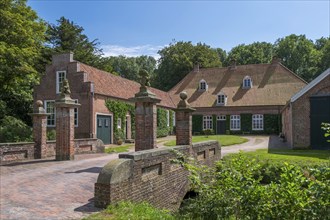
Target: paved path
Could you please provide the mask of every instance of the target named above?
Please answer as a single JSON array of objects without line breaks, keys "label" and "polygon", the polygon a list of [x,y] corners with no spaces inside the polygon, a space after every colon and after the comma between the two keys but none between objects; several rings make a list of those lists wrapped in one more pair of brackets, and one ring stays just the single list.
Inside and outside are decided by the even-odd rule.
[{"label": "paved path", "polygon": [[[94,184],[102,167],[111,160],[117,158],[117,154],[99,154],[95,155],[78,155],[74,161],[69,161],[59,162],[52,160],[37,160],[14,165],[0,166],[0,220],[21,219],[33,220],[56,219],[79,219],[94,212],[100,210],[93,207],[94,188]],[[268,147],[268,137],[257,137],[248,137],[249,142],[240,145],[222,148],[222,154],[234,153],[239,151],[239,149],[248,150],[253,150]]]}]

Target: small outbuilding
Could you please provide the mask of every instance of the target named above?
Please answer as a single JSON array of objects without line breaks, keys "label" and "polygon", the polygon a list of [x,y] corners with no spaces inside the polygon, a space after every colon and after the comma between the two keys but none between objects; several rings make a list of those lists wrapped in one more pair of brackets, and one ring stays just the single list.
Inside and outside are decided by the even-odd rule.
[{"label": "small outbuilding", "polygon": [[321,122],[330,123],[330,67],[326,71],[321,74],[292,97],[282,111],[282,132],[289,145],[293,148],[329,149],[330,149],[330,144],[324,136],[324,130],[321,129]]}]

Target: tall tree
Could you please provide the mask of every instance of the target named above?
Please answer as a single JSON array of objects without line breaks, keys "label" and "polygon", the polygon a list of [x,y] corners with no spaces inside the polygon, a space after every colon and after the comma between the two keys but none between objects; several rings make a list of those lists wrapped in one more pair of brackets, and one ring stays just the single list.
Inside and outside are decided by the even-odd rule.
[{"label": "tall tree", "polygon": [[330,37],[326,38],[323,37],[315,41],[315,47],[320,53],[320,57],[318,67],[318,71],[314,76],[314,77],[320,74],[327,69],[330,68]]},{"label": "tall tree", "polygon": [[122,56],[113,56],[109,57],[103,57],[101,63],[100,68],[112,73],[112,74],[119,75],[122,77],[132,80],[137,81],[139,77],[138,73],[142,69],[144,69],[148,71],[151,75],[152,76],[155,70],[156,66],[156,61],[153,57],[149,56],[130,57]]},{"label": "tall tree", "polygon": [[36,60],[39,60],[45,38],[44,34],[46,29],[45,25],[38,17],[35,11],[26,5],[26,0],[2,0],[0,3],[0,85],[0,119],[7,115],[18,117],[26,122],[30,121],[30,117],[26,114],[31,111],[32,95],[32,88],[38,81],[39,75],[36,69]]},{"label": "tall tree", "polygon": [[261,42],[254,42],[254,43],[247,45],[241,44],[231,49],[226,59],[225,64],[227,66],[230,64],[231,60],[235,59],[237,64],[240,65],[251,64],[268,63],[272,60],[272,55],[273,47],[271,43]]},{"label": "tall tree", "polygon": [[305,35],[295,35],[293,34],[277,40],[274,45],[277,56],[282,59],[282,63],[291,70],[307,81],[311,81],[318,73],[318,66],[321,55],[321,52],[316,49],[314,44],[312,40],[307,39]]},{"label": "tall tree", "polygon": [[84,33],[83,35],[84,28],[65,18],[66,17],[61,17],[57,22],[57,24],[48,24],[47,33],[47,39],[50,45],[54,52],[67,52],[72,51],[74,54],[74,59],[82,62],[92,66],[99,67],[100,63],[100,59],[102,54],[102,50],[98,47],[99,43],[98,43],[97,39],[90,41],[88,37]]},{"label": "tall tree", "polygon": [[216,51],[209,46],[205,44],[199,43],[196,45],[194,45],[190,42],[185,42],[181,41],[172,43],[158,52],[160,56],[158,68],[156,72],[156,76],[152,82],[152,85],[160,89],[167,90],[171,89],[177,83],[193,69],[194,65],[199,64],[201,68],[213,67],[217,67],[222,66],[218,55]]}]

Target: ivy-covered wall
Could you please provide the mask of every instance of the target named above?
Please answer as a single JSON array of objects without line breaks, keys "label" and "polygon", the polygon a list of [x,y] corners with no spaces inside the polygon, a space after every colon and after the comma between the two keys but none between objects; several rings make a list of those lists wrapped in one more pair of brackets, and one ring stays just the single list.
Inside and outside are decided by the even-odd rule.
[{"label": "ivy-covered wall", "polygon": [[[135,106],[131,104],[122,101],[114,100],[106,100],[106,106],[113,114],[113,128],[114,140],[116,143],[118,139],[125,140],[126,136],[125,135],[125,129],[126,123],[125,125],[126,115],[128,111],[131,116],[131,128],[132,135],[133,140],[135,137]],[[174,127],[173,125],[174,111],[170,110],[169,111],[170,120],[169,121],[170,126],[167,126],[167,110],[162,108],[157,108],[157,137],[164,137],[168,135],[173,133]],[[118,129],[118,118],[121,118],[121,129]]]},{"label": "ivy-covered wall", "polygon": [[[135,134],[134,128],[135,126],[135,107],[131,104],[122,101],[112,100],[107,100],[105,104],[109,111],[113,112],[113,130],[114,140],[116,143],[119,139],[124,140],[126,139],[125,130],[126,124],[126,117],[127,111],[131,116],[132,136],[133,139]],[[118,129],[118,118],[122,119],[121,120],[121,129]]]},{"label": "ivy-covered wall", "polygon": [[203,116],[201,115],[192,115],[192,132],[193,134],[202,133],[203,129],[203,127],[201,126],[203,126],[202,122],[203,124]]}]

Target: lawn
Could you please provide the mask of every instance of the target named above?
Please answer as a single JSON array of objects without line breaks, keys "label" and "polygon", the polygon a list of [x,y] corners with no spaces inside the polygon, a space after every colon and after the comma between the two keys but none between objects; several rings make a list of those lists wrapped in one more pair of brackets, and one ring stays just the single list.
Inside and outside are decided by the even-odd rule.
[{"label": "lawn", "polygon": [[116,147],[111,147],[105,148],[105,153],[117,153],[128,152],[131,147],[135,145],[133,144],[127,144],[129,145],[124,145]]},{"label": "lawn", "polygon": [[[244,143],[248,141],[248,139],[241,137],[233,135],[211,135],[207,136],[193,136],[192,138],[192,142],[195,143],[205,141],[214,140],[218,141],[221,145],[222,147],[225,146],[229,146],[231,145]],[[163,144],[166,146],[176,146],[176,140],[172,140],[165,143]]]},{"label": "lawn", "polygon": [[[328,150],[280,150],[274,149],[270,150],[264,149],[260,149],[252,152],[244,152],[245,155],[258,158],[258,160],[264,161],[268,161],[274,163],[282,163],[286,162],[293,163],[303,163],[307,165],[310,164],[321,163],[326,162],[330,162],[330,151]],[[230,154],[226,157],[230,158],[232,154]]]}]

